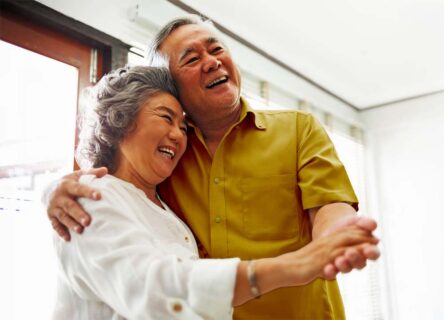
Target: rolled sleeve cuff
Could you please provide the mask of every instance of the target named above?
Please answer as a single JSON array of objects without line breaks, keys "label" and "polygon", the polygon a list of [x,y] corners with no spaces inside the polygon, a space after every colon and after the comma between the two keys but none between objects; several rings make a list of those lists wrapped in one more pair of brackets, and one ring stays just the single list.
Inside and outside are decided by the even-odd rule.
[{"label": "rolled sleeve cuff", "polygon": [[189,278],[190,283],[189,300],[191,307],[199,313],[213,319],[232,319],[232,303],[234,292],[237,270],[240,258],[232,258],[230,259],[203,259],[196,261]]}]

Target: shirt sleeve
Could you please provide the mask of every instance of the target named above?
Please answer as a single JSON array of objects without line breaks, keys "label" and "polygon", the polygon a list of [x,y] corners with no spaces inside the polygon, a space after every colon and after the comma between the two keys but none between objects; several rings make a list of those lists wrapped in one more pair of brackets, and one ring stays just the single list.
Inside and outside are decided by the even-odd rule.
[{"label": "shirt sleeve", "polygon": [[42,204],[46,207],[48,207],[50,199],[50,197],[57,187],[60,180],[59,178],[59,180],[55,180],[47,184],[43,189],[40,200]]},{"label": "shirt sleeve", "polygon": [[237,267],[239,259],[227,259],[195,260],[191,251],[173,243],[159,242],[154,231],[145,229],[130,213],[122,211],[122,204],[130,201],[111,189],[101,190],[103,197],[101,201],[93,201],[86,199],[80,199],[81,206],[93,216],[92,224],[81,235],[73,234],[71,241],[67,243],[55,237],[57,251],[61,265],[63,275],[76,293],[84,299],[104,302],[122,316],[129,319],[231,319],[232,311],[232,303]]},{"label": "shirt sleeve", "polygon": [[297,124],[298,144],[297,148],[298,160],[297,168],[298,174],[298,184],[302,194],[302,201],[304,209],[308,209],[322,206],[329,203],[340,202],[345,202],[350,203],[357,211],[358,207],[358,201],[351,184],[344,166],[339,159],[333,144],[325,130],[315,118],[310,114],[300,113],[297,118]]}]

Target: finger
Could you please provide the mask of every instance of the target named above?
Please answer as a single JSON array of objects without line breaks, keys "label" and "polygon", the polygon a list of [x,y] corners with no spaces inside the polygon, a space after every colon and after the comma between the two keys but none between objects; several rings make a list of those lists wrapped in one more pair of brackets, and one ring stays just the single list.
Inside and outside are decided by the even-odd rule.
[{"label": "finger", "polygon": [[375,220],[370,218],[361,216],[356,222],[356,225],[362,228],[371,232],[375,230],[377,228],[377,224]]},{"label": "finger", "polygon": [[377,244],[379,240],[375,237],[368,231],[360,228],[356,226],[351,226],[338,232],[338,236],[337,240],[339,245],[344,246],[350,246],[367,243],[373,244]]},{"label": "finger", "polygon": [[334,280],[336,277],[339,271],[338,270],[335,266],[334,264],[330,263],[323,268],[324,279],[329,280]]},{"label": "finger", "polygon": [[347,259],[343,256],[340,256],[336,258],[334,262],[335,267],[342,273],[347,273],[351,271],[352,270],[352,266],[348,263]]},{"label": "finger", "polygon": [[52,218],[52,216],[50,219],[52,227],[56,231],[58,235],[66,241],[70,241],[70,234],[68,229],[60,223],[59,222],[56,218]]},{"label": "finger", "polygon": [[69,196],[74,197],[85,197],[94,200],[98,200],[102,197],[99,191],[89,187],[89,186],[80,183],[76,181],[75,181],[66,180],[62,182],[61,189],[65,190],[65,191]]},{"label": "finger", "polygon": [[99,168],[93,168],[86,170],[82,170],[82,174],[87,174],[94,175],[98,178],[100,178],[104,176],[108,173],[108,169],[105,167],[101,167]]},{"label": "finger", "polygon": [[73,200],[69,198],[63,198],[60,203],[59,215],[67,215],[73,220],[77,223],[82,225],[83,226],[87,226],[91,223],[91,218],[83,209],[78,203],[78,202]]},{"label": "finger", "polygon": [[366,265],[366,256],[360,252],[357,248],[348,248],[345,252],[344,256],[353,269],[361,269],[365,267]]},{"label": "finger", "polygon": [[370,260],[377,260],[380,256],[380,252],[378,248],[376,246],[372,245],[368,245],[363,248],[363,254]]},{"label": "finger", "polygon": [[64,226],[70,230],[74,231],[79,234],[83,232],[83,228],[81,224],[80,224],[69,216],[66,212],[59,210],[61,211],[57,212],[56,216],[58,219],[59,223],[63,224]]}]

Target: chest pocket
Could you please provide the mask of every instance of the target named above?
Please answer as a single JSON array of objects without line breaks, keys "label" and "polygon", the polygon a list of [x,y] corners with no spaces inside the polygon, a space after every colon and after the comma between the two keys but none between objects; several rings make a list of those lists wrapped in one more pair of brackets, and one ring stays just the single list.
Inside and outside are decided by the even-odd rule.
[{"label": "chest pocket", "polygon": [[248,238],[255,240],[273,240],[295,238],[299,237],[299,230],[301,210],[299,201],[296,190],[296,174],[288,174],[275,176],[247,178],[241,180],[242,202],[242,208],[243,226],[245,234]]}]

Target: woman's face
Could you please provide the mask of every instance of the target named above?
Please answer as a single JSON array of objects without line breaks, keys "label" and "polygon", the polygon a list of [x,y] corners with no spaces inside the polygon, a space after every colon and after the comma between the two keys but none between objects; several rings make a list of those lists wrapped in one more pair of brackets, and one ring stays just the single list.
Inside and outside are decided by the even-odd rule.
[{"label": "woman's face", "polygon": [[187,127],[185,123],[182,107],[175,97],[167,93],[161,92],[145,100],[142,104],[136,118],[134,126],[124,138],[119,145],[120,153],[117,172],[121,175],[123,170],[131,181],[135,179],[143,183],[154,185],[158,184],[170,176],[184,152],[186,147],[187,139],[186,131]]}]

